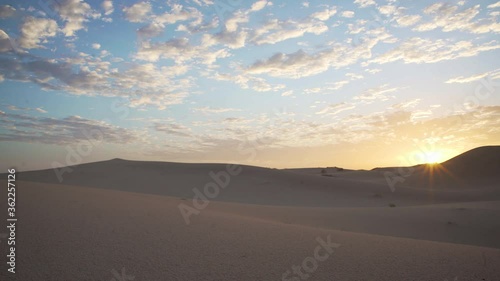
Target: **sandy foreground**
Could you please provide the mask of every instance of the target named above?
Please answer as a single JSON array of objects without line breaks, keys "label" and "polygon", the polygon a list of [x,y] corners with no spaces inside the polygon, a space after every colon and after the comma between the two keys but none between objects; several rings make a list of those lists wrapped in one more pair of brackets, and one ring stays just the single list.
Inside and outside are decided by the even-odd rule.
[{"label": "sandy foreground", "polygon": [[[221,164],[187,164],[112,160],[73,167],[72,172],[64,174],[64,181],[60,184],[52,170],[20,173],[17,182],[16,275],[8,273],[6,263],[7,247],[3,238],[0,243],[2,250],[1,280],[237,280],[500,280],[500,189],[494,185],[437,188],[404,186],[391,191],[379,173],[351,171],[327,177],[308,171],[287,171],[244,166],[239,174],[229,177],[230,181],[207,205],[188,217],[188,225],[178,206],[193,207],[193,187],[202,190],[206,184],[214,181],[209,172],[219,173],[227,168]],[[1,210],[7,210],[6,200],[1,201]],[[2,221],[6,221],[6,211],[2,211]],[[2,188],[2,198],[6,198],[6,189]],[[0,184],[8,186],[4,179]]]}]

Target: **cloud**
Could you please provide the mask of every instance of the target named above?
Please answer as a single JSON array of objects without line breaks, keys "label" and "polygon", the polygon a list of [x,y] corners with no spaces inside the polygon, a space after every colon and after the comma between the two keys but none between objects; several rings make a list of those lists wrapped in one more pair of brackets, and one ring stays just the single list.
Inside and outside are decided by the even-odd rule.
[{"label": "cloud", "polygon": [[107,16],[111,15],[113,13],[114,9],[112,0],[104,0],[101,5],[102,9],[104,10],[104,14]]},{"label": "cloud", "polygon": [[9,141],[63,145],[72,144],[88,140],[95,141],[102,139],[104,143],[123,144],[130,143],[138,139],[138,135],[130,130],[118,127],[105,122],[87,119],[77,116],[70,116],[62,119],[45,117],[36,117],[18,114],[13,114],[5,113],[0,115],[2,122],[0,126],[3,130],[0,134],[0,141]]},{"label": "cloud", "polygon": [[486,72],[466,77],[462,76],[452,78],[444,82],[449,84],[452,83],[457,83],[461,84],[465,83],[469,83],[480,80],[486,77],[489,77],[494,80],[496,79],[500,79],[500,69],[496,69],[496,70]]},{"label": "cloud", "polygon": [[92,46],[92,48],[97,50],[101,48],[101,45],[98,43],[94,43],[90,46]]},{"label": "cloud", "polygon": [[150,38],[155,37],[159,35],[164,31],[165,25],[157,22],[156,21],[140,28],[137,32],[138,36],[141,38]]},{"label": "cloud", "polygon": [[164,42],[153,43],[147,42],[143,42],[135,55],[136,59],[152,62],[155,62],[161,59],[170,59],[179,64],[183,64],[185,62],[197,60],[201,63],[208,65],[213,64],[217,59],[227,57],[230,55],[226,49],[211,50],[206,46],[202,45],[194,46],[189,43],[189,39],[183,37],[169,40]]},{"label": "cloud", "polygon": [[480,14],[480,6],[479,4],[459,12],[460,6],[455,6],[443,3],[436,3],[429,6],[424,9],[424,13],[433,16],[432,20],[428,22],[420,24],[413,29],[416,31],[428,31],[440,28],[444,32],[449,32],[458,30],[461,31],[465,31],[477,34],[490,32],[499,33],[500,31],[500,25],[494,16],[489,19],[482,19],[475,21],[476,16]]},{"label": "cloud", "polygon": [[394,97],[387,94],[391,93],[396,91],[400,89],[396,87],[389,87],[388,83],[384,85],[372,88],[370,88],[364,91],[359,95],[356,96],[352,99],[368,104],[372,103],[375,101],[385,101],[391,98],[393,98]]},{"label": "cloud", "polygon": [[81,0],[62,0],[57,2],[59,4],[54,6],[59,15],[64,22],[66,22],[65,26],[62,28],[62,32],[67,36],[74,36],[76,31],[84,29],[84,22],[88,21],[88,17],[96,17],[100,15],[94,14],[89,4]]},{"label": "cloud", "polygon": [[[180,104],[189,94],[189,89],[193,87],[192,78],[179,78],[189,69],[185,65],[163,66],[157,66],[149,63],[145,64],[127,63],[122,66],[120,71],[109,69],[110,62],[101,60],[103,58],[81,53],[78,57],[51,59],[46,60],[28,55],[18,53],[16,58],[0,57],[0,73],[4,74],[6,79],[37,84],[43,89],[48,91],[52,90],[63,91],[69,94],[93,96],[124,97],[128,99],[129,105],[134,107],[153,106],[162,109],[174,104]],[[115,60],[111,56],[109,60]]]},{"label": "cloud", "polygon": [[268,1],[266,0],[259,0],[252,4],[250,11],[251,10],[253,12],[262,10],[267,4],[268,6]]},{"label": "cloud", "polygon": [[421,100],[422,99],[418,98],[416,99],[415,99],[408,101],[392,105],[391,108],[392,109],[401,109],[412,108],[419,104]]},{"label": "cloud", "polygon": [[397,23],[402,27],[407,27],[412,26],[419,22],[420,21],[422,17],[419,15],[399,15],[395,17]]},{"label": "cloud", "polygon": [[290,39],[302,37],[307,33],[318,35],[328,31],[328,27],[321,21],[319,21],[310,18],[300,21],[287,20],[283,21],[276,19],[270,20],[260,27],[256,29],[252,34],[251,42],[257,45],[270,44],[275,44]]},{"label": "cloud", "polygon": [[195,112],[199,112],[205,114],[216,114],[230,112],[241,111],[240,109],[230,108],[215,108],[206,106],[206,107],[195,108],[193,109]]},{"label": "cloud", "polygon": [[323,21],[325,21],[329,19],[334,16],[337,12],[337,9],[334,7],[330,8],[326,8],[322,11],[317,12],[311,15],[310,17],[316,19]]},{"label": "cloud", "polygon": [[18,41],[19,45],[23,48],[28,49],[39,48],[43,48],[42,43],[47,43],[46,38],[57,36],[56,35],[58,31],[58,26],[56,21],[51,19],[43,18],[37,18],[29,16],[30,17],[26,17],[21,27],[21,34]]},{"label": "cloud", "polygon": [[7,108],[10,110],[15,111],[36,111],[40,113],[46,113],[48,112],[40,107],[36,108],[22,107],[18,107],[13,105],[9,105]]},{"label": "cloud", "polygon": [[383,64],[401,60],[405,63],[434,63],[446,60],[453,60],[459,58],[475,56],[482,52],[499,49],[500,45],[495,41],[493,41],[479,45],[474,45],[472,42],[466,41],[453,42],[449,40],[438,39],[434,41],[430,39],[423,39],[418,37],[414,37],[404,42],[397,47],[369,61],[368,63],[374,63]]},{"label": "cloud", "polygon": [[195,8],[191,7],[184,8],[181,4],[173,4],[171,7],[171,11],[154,17],[154,21],[161,24],[173,24],[179,21],[185,21],[195,19],[198,24],[200,23],[203,16],[200,11]]},{"label": "cloud", "polygon": [[13,50],[11,39],[7,33],[0,29],[0,53],[5,52],[7,52]]},{"label": "cloud", "polygon": [[332,104],[320,111],[316,112],[317,115],[336,115],[341,112],[353,109],[355,108],[355,105],[343,102],[342,103]]},{"label": "cloud", "polygon": [[191,131],[189,128],[183,125],[174,123],[166,123],[168,124],[162,123],[156,123],[152,126],[157,132],[161,132],[169,135],[176,136],[184,137],[188,137],[192,136]]},{"label": "cloud", "polygon": [[341,14],[342,17],[349,18],[353,18],[355,14],[353,11],[343,11]]},{"label": "cloud", "polygon": [[4,19],[13,16],[15,13],[16,9],[9,5],[0,5],[0,18]]},{"label": "cloud", "polygon": [[149,16],[152,10],[151,4],[148,2],[141,2],[137,3],[132,5],[133,6],[123,8],[123,12],[125,13],[125,17],[128,21],[133,22],[144,22]]},{"label": "cloud", "polygon": [[497,2],[489,5],[486,7],[490,9],[500,8],[500,1]]},{"label": "cloud", "polygon": [[263,78],[249,75],[241,74],[225,74],[215,73],[214,75],[209,77],[209,78],[220,81],[229,81],[237,84],[243,89],[251,89],[258,92],[267,92],[272,91],[276,92],[285,88],[285,85],[282,84],[272,85]]},{"label": "cloud", "polygon": [[373,0],[355,0],[354,3],[359,5],[360,8],[364,8],[372,5],[376,5],[376,2]]},{"label": "cloud", "polygon": [[382,14],[387,16],[395,14],[397,11],[397,7],[393,5],[383,5],[385,6],[381,6],[377,7],[378,11]]},{"label": "cloud", "polygon": [[379,42],[391,39],[391,35],[388,34],[383,27],[367,32],[368,38],[364,38],[360,44],[354,47],[350,44],[332,43],[329,47],[312,54],[307,53],[301,49],[295,52],[289,54],[281,53],[277,53],[267,59],[257,61],[245,69],[247,73],[254,74],[267,74],[274,77],[292,78],[293,79],[315,75],[323,72],[331,68],[338,68],[347,66],[355,63],[362,59],[369,59],[372,55],[371,49]]}]

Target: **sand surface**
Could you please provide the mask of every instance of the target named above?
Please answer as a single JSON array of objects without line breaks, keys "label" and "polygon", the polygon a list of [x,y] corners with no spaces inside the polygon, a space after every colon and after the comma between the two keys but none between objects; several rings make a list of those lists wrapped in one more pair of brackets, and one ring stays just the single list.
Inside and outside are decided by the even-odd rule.
[{"label": "sand surface", "polygon": [[[193,188],[203,190],[203,186],[212,180],[208,173],[223,171],[227,166],[220,164],[189,164],[112,160],[73,167],[60,184],[52,170],[20,173],[17,188],[18,214],[16,275],[7,275],[5,261],[5,239],[0,244],[3,250],[0,280],[159,280],[442,280],[500,280],[500,187],[491,185],[431,188],[425,185],[401,186],[392,192],[378,171],[346,171],[330,177],[317,174],[312,170],[278,170],[244,166],[240,174],[230,177],[230,183],[197,214],[190,216],[189,226],[179,211],[179,205],[192,206]],[[316,262],[315,268],[301,269],[302,276],[292,273],[292,266],[310,263],[319,244],[318,239],[335,243],[331,253],[320,247],[321,254],[328,254],[325,260]],[[0,207],[6,211],[6,200],[1,200]],[[6,198],[6,190],[2,188],[2,198]],[[2,221],[6,220],[6,212],[2,212]]]}]

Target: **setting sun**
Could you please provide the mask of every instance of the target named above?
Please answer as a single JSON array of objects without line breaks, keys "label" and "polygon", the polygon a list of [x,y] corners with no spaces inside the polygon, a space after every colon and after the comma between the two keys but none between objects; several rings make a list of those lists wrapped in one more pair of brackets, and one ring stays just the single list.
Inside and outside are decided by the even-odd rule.
[{"label": "setting sun", "polygon": [[434,151],[430,152],[427,152],[425,155],[425,162],[428,164],[435,164],[443,161],[443,153],[442,153],[439,151]]}]

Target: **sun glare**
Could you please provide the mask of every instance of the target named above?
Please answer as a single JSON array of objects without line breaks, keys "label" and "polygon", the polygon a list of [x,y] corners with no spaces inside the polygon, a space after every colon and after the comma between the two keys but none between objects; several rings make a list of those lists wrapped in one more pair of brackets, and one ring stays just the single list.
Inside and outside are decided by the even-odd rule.
[{"label": "sun glare", "polygon": [[431,152],[427,152],[425,155],[425,162],[428,164],[435,164],[443,161],[443,155],[441,152],[437,151],[433,151]]}]

